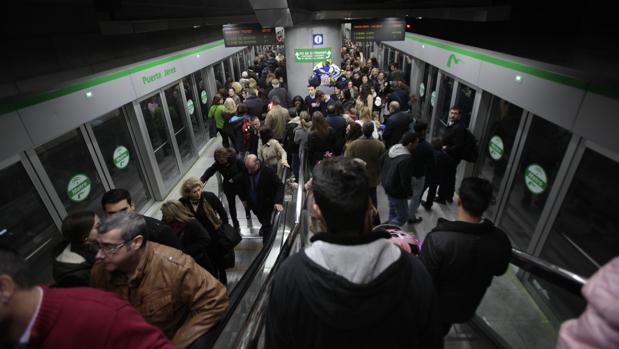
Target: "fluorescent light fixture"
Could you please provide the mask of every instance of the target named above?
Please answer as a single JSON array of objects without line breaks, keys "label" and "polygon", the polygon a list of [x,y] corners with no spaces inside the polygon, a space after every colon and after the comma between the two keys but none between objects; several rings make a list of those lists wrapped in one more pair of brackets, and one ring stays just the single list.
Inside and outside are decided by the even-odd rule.
[{"label": "fluorescent light fixture", "polygon": [[422,44],[422,48],[425,48],[425,46],[426,45]]},{"label": "fluorescent light fixture", "polygon": [[91,98],[93,97],[93,93],[91,91],[87,91],[89,92],[86,92],[86,96],[87,98]]},{"label": "fluorescent light fixture", "polygon": [[522,83],[523,79],[524,78],[520,75],[517,75],[515,78],[515,82],[520,83]]},{"label": "fluorescent light fixture", "polygon": [[196,58],[200,58],[200,54],[198,54],[197,53]]},{"label": "fluorescent light fixture", "polygon": [[193,28],[196,29],[200,27],[200,25],[194,25]]},{"label": "fluorescent light fixture", "polygon": [[424,18],[422,17],[417,17],[417,19],[421,20],[422,19]]}]

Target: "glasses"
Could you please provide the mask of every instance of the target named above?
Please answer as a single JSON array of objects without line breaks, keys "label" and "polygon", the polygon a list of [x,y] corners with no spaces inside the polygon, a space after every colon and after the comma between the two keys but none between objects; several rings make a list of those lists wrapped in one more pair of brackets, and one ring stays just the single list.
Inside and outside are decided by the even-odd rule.
[{"label": "glasses", "polygon": [[124,246],[128,243],[132,241],[133,240],[125,240],[125,241],[115,244],[104,244],[94,243],[94,246],[104,254],[107,255],[111,255],[116,253],[120,248]]}]

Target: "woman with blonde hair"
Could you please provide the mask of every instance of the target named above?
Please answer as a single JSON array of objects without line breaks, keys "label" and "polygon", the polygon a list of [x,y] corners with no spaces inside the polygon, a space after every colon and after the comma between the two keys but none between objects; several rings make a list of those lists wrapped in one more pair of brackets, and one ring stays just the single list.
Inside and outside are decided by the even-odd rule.
[{"label": "woman with blonde hair", "polygon": [[204,187],[202,181],[196,177],[190,177],[184,181],[181,187],[181,197],[179,201],[198,221],[207,232],[211,238],[211,243],[207,251],[214,267],[213,275],[225,285],[227,281],[225,270],[224,259],[225,251],[220,247],[217,237],[223,224],[228,224],[228,216],[221,202],[214,193],[203,191]]},{"label": "woman with blonde hair", "polygon": [[192,212],[181,203],[177,201],[165,201],[161,207],[162,217],[162,221],[170,226],[172,230],[176,235],[181,246],[181,250],[192,257],[198,264],[215,276],[217,276],[216,271],[208,252],[214,242],[205,228],[194,216]]},{"label": "woman with blonde hair", "polygon": [[377,130],[380,126],[380,124],[376,122],[376,121],[372,119],[372,114],[370,108],[366,107],[362,107],[360,110],[359,115],[359,119],[355,121],[362,127],[365,122],[373,122],[374,124],[374,130],[372,133],[372,138],[374,139],[378,139],[379,137]]},{"label": "woman with blonde hair", "polygon": [[222,115],[224,122],[222,133],[222,142],[223,146],[228,147],[233,146],[236,150],[236,146],[234,143],[233,129],[230,123],[230,119],[235,115],[237,110],[237,105],[233,98],[227,97],[223,103],[224,109]]}]

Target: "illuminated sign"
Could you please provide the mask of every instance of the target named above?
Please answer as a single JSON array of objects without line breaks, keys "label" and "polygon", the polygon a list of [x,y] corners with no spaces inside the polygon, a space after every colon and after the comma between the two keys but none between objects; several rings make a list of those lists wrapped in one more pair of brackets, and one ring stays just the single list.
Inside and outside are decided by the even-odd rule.
[{"label": "illuminated sign", "polygon": [[230,24],[226,25],[223,25],[223,34],[225,47],[237,47],[253,45],[275,45],[277,44],[275,32],[275,28],[262,28],[259,24],[253,25],[241,25]]},{"label": "illuminated sign", "polygon": [[356,42],[392,41],[404,41],[405,27],[406,23],[404,19],[390,18],[384,19],[351,21],[351,41]]}]

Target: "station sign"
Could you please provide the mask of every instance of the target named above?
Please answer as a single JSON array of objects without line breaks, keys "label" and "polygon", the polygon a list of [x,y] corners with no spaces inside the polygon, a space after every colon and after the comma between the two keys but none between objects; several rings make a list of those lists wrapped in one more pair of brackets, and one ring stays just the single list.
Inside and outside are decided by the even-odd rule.
[{"label": "station sign", "polygon": [[256,45],[277,45],[275,28],[263,28],[258,24],[228,24],[223,26],[223,34],[225,47],[238,47]]},{"label": "station sign", "polygon": [[331,48],[295,48],[294,51],[295,63],[316,63],[324,61],[328,59],[332,58],[332,52]]},{"label": "station sign", "polygon": [[405,30],[406,22],[404,19],[394,18],[384,18],[386,19],[364,20],[356,20],[351,22],[351,41],[356,42],[394,41],[403,41],[405,38]]}]

